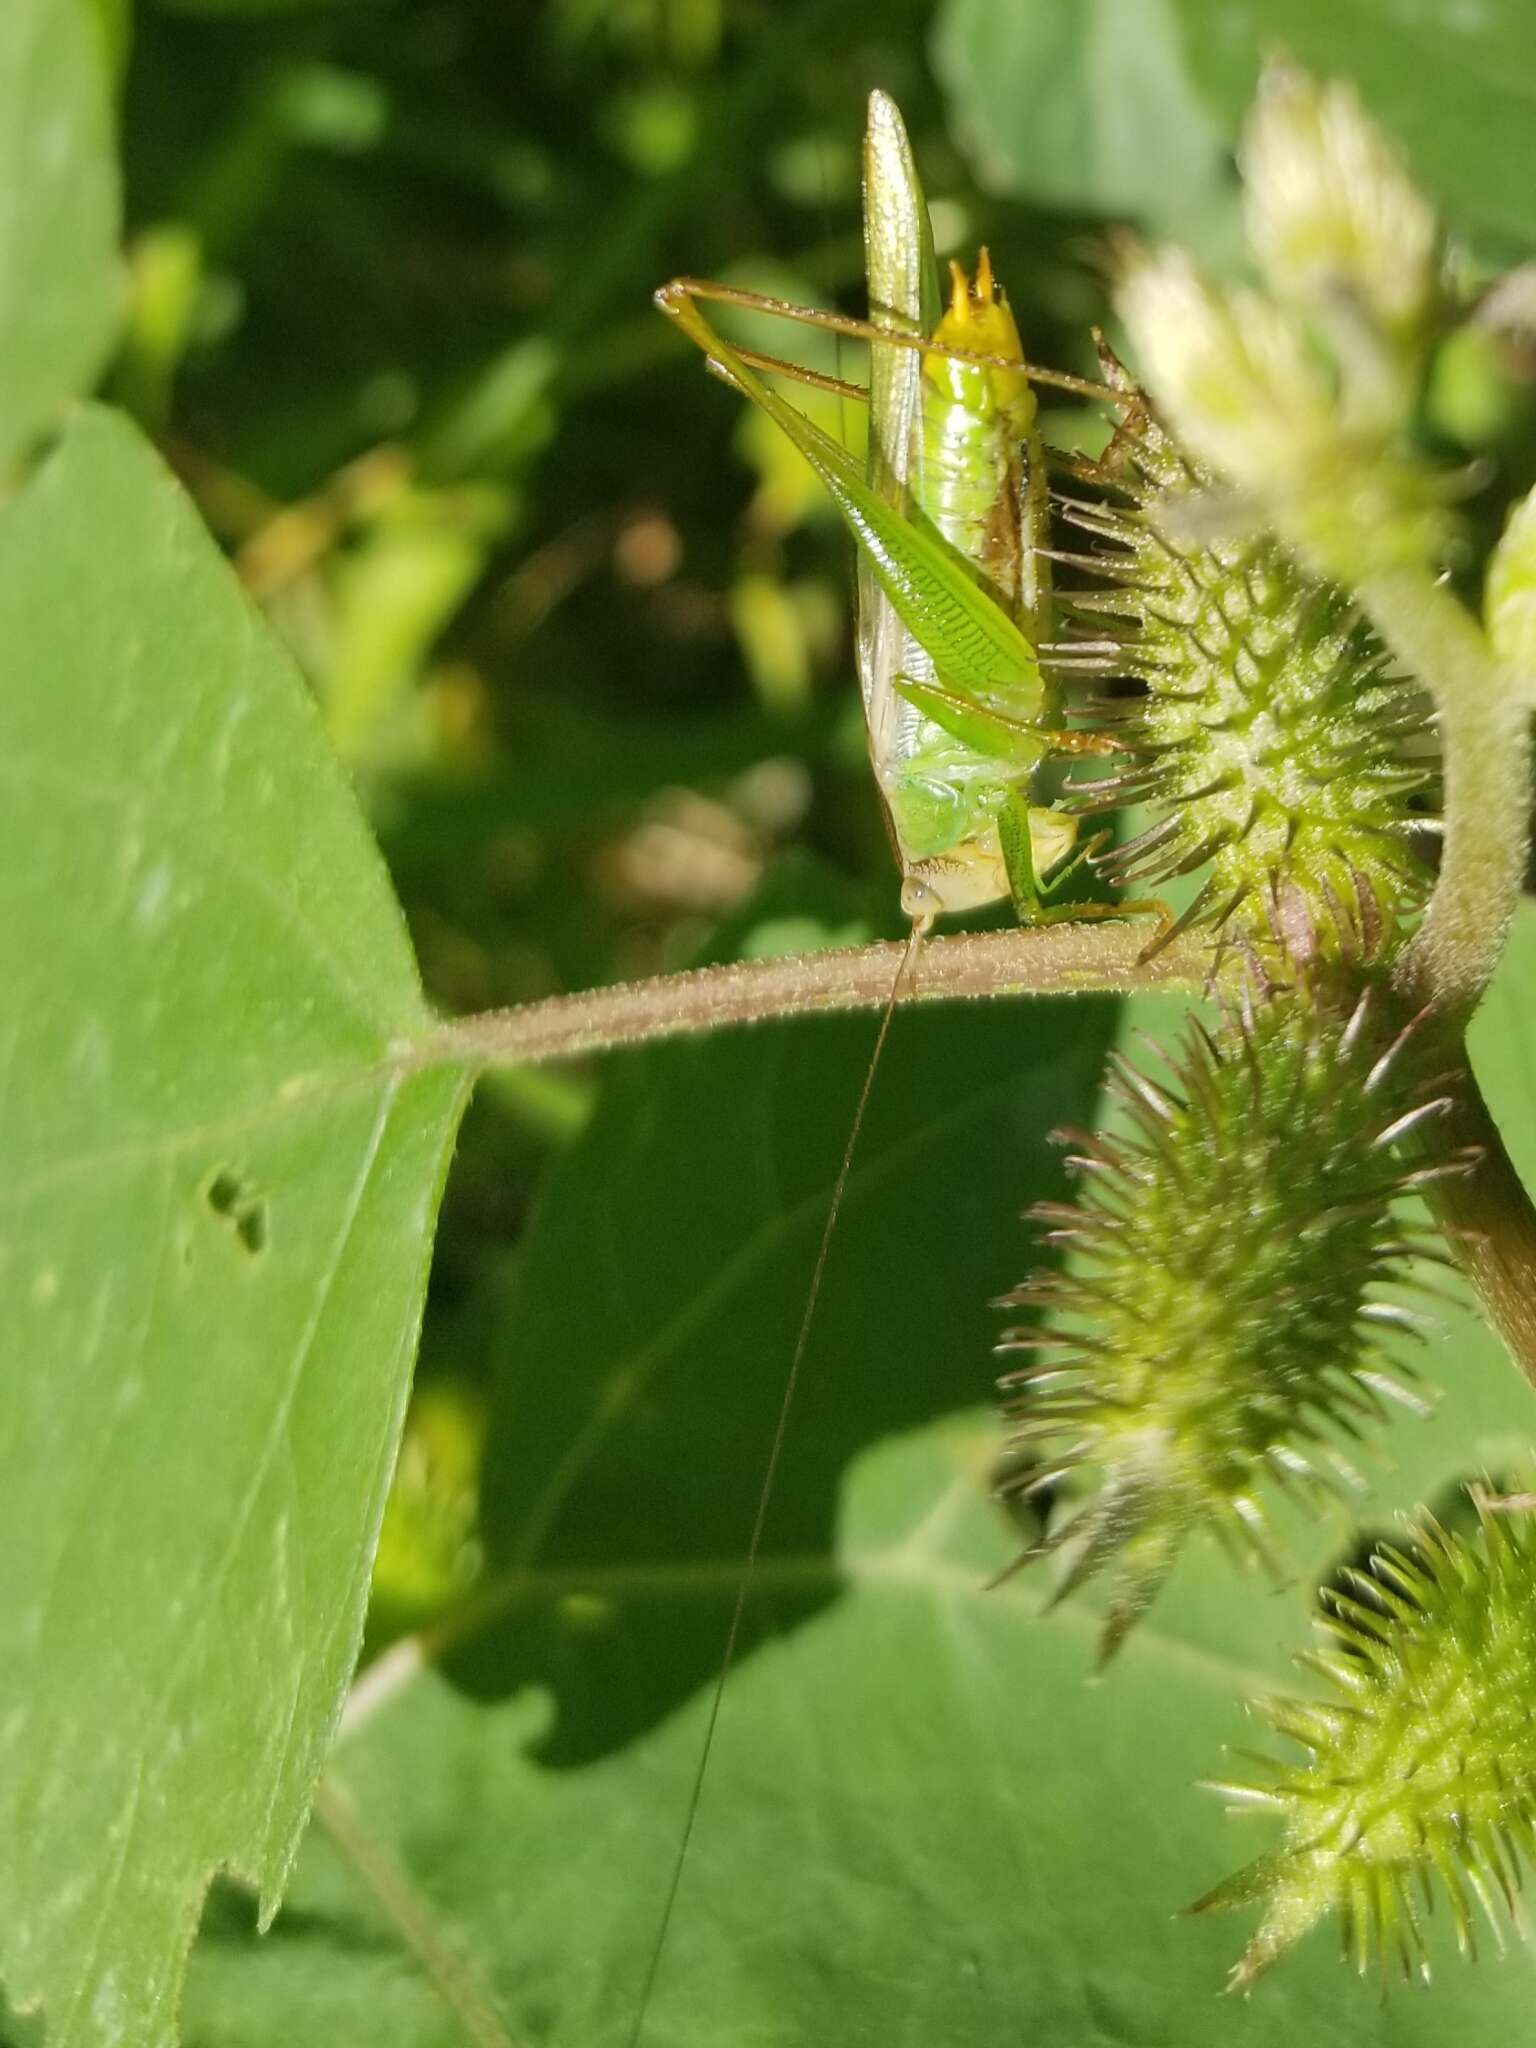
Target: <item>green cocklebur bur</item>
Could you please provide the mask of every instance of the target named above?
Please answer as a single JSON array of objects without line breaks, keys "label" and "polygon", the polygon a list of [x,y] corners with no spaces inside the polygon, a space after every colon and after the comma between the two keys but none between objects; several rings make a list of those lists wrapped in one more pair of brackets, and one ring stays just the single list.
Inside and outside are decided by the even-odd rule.
[{"label": "green cocklebur bur", "polygon": [[1041,1549],[1068,1559],[1058,1599],[1102,1572],[1114,1582],[1101,1649],[1110,1656],[1159,1591],[1188,1535],[1203,1526],[1241,1550],[1270,1556],[1266,1501],[1274,1489],[1360,1491],[1364,1484],[1342,1442],[1386,1417],[1388,1402],[1423,1409],[1385,1340],[1420,1323],[1395,1295],[1411,1283],[1410,1260],[1446,1255],[1397,1216],[1395,1204],[1434,1177],[1467,1170],[1465,1157],[1427,1157],[1430,1133],[1449,1105],[1423,1070],[1435,1062],[1412,1025],[1388,1039],[1383,1005],[1366,992],[1344,1018],[1303,989],[1226,1016],[1214,1035],[1195,1024],[1163,1082],[1118,1061],[1110,1077],[1124,1117],[1119,1131],[1068,1134],[1081,1187],[1078,1202],[1035,1211],[1053,1241],[1073,1254],[1066,1270],[1039,1273],[1005,1301],[1040,1312],[1046,1323],[1009,1332],[1001,1348],[1029,1353],[1033,1362],[1008,1376],[1019,1473],[1008,1490],[1031,1495],[1062,1483],[1069,1495]]},{"label": "green cocklebur bur", "polygon": [[1270,536],[1250,530],[1208,531],[1216,505],[1206,477],[1182,455],[1112,355],[1103,352],[1104,381],[1127,392],[1127,409],[1105,456],[1072,472],[1098,495],[1066,503],[1063,515],[1089,534],[1092,551],[1073,560],[1099,578],[1099,587],[1058,592],[1058,603],[1119,644],[1113,668],[1141,684],[1140,696],[1105,707],[1130,760],[1110,774],[1077,786],[1079,801],[1096,810],[1144,803],[1153,814],[1145,829],[1104,856],[1103,867],[1116,886],[1158,887],[1198,868],[1206,872],[1179,924],[1228,928],[1255,950],[1336,956],[1376,942],[1423,905],[1432,878],[1419,850],[1433,821],[1434,741],[1423,694],[1393,673],[1382,649],[1345,594],[1305,569]]},{"label": "green cocklebur bur", "polygon": [[1297,1659],[1327,1683],[1324,1697],[1262,1700],[1257,1707],[1275,1731],[1301,1746],[1303,1762],[1271,1765],[1257,1779],[1213,1785],[1241,1807],[1265,1809],[1284,1822],[1284,1843],[1197,1902],[1197,1912],[1262,1904],[1262,1923],[1231,1978],[1232,1989],[1244,1989],[1327,1914],[1338,1914],[1345,1953],[1363,1971],[1372,1959],[1429,1977],[1421,1918],[1444,1893],[1463,1955],[1474,1953],[1474,1919],[1481,1908],[1502,1946],[1500,1907],[1513,1914],[1521,1864],[1536,1854],[1536,1522],[1529,1513],[1483,1511],[1478,1532],[1462,1538],[1423,1516],[1399,1544],[1377,1546],[1367,1571],[1346,1573],[1351,1590],[1326,1589],[1320,1623],[1324,1646]]}]

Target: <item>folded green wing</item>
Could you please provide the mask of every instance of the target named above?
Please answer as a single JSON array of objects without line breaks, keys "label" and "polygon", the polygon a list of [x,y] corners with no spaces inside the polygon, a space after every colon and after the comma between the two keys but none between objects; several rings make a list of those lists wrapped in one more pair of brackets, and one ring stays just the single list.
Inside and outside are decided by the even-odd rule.
[{"label": "folded green wing", "polygon": [[954,693],[987,695],[1006,688],[1014,704],[1031,681],[1040,688],[1038,662],[1029,641],[975,580],[965,564],[938,536],[914,523],[867,482],[857,461],[761,378],[711,326],[694,300],[678,298],[660,301],[708,357],[712,366],[778,424],[815,470],[901,620],[931,658],[946,688]]}]

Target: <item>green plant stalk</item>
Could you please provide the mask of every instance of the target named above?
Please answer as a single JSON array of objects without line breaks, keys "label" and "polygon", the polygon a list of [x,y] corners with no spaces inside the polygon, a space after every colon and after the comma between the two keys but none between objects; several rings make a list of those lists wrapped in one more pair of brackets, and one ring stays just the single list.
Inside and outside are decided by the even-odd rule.
[{"label": "green plant stalk", "polygon": [[[1474,619],[1448,590],[1417,568],[1379,570],[1356,585],[1357,595],[1382,638],[1403,665],[1431,690],[1439,710],[1445,780],[1443,857],[1437,881],[1423,920],[1396,963],[1393,979],[1398,997],[1410,1013],[1431,1004],[1459,1038],[1495,972],[1519,901],[1530,856],[1531,713]],[[1469,1071],[1436,1144],[1476,1147],[1482,1158],[1473,1173],[1434,1184],[1430,1200],[1436,1219],[1446,1228],[1490,1318],[1521,1372],[1536,1388],[1536,1213]]]},{"label": "green plant stalk", "polygon": [[1482,1155],[1474,1172],[1432,1184],[1429,1195],[1432,1212],[1455,1246],[1459,1260],[1475,1286],[1483,1306],[1523,1375],[1536,1389],[1536,1209],[1518,1174],[1473,1076],[1468,1071],[1457,1088],[1454,1108],[1436,1140],[1453,1148],[1472,1146]]},{"label": "green plant stalk", "polygon": [[1430,1004],[1463,1027],[1492,979],[1518,903],[1529,856],[1530,714],[1475,621],[1449,591],[1418,568],[1380,569],[1355,584],[1356,593],[1381,638],[1406,668],[1430,690],[1438,707],[1445,777],[1444,847],[1440,872],[1423,920],[1398,962],[1394,977],[1399,993],[1415,1007]]},{"label": "green plant stalk", "polygon": [[[881,1009],[889,999],[908,947],[898,942],[697,969],[444,1022],[410,1048],[401,1063],[413,1067],[466,1060],[481,1067],[578,1057],[748,1023],[825,1013]],[[916,953],[904,978],[902,1001],[926,1002],[1026,995],[1107,994],[1156,991],[1194,995],[1205,990],[1213,966],[1209,945],[1184,937],[1144,960],[1145,931],[1129,924],[1069,924],[928,939]]]},{"label": "green plant stalk", "polygon": [[332,1772],[317,1785],[313,1803],[313,1818],[387,1916],[467,2040],[479,2048],[514,2048],[493,2004],[463,1957],[444,1940],[413,1888],[383,1845],[370,1836],[351,1798]]}]

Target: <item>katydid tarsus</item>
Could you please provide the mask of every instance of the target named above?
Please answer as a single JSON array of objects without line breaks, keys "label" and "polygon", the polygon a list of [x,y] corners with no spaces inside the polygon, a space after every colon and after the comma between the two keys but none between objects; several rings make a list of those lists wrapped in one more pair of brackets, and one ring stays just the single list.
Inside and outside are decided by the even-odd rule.
[{"label": "katydid tarsus", "polygon": [[[1039,800],[1041,768],[1055,754],[1106,749],[1098,735],[1067,732],[1053,667],[1091,666],[1100,650],[1079,643],[1060,651],[1052,643],[1049,490],[1034,382],[1119,404],[1124,394],[1025,364],[1016,327],[983,250],[973,278],[953,264],[944,304],[926,208],[909,141],[894,102],[872,94],[864,155],[865,245],[871,317],[862,322],[691,279],[673,280],[656,301],[704,351],[710,368],[774,419],[812,466],[848,527],[857,547],[858,657],[871,760],[902,879],[902,904],[913,930],[882,1018],[826,1216],[761,1488],[671,1877],[628,2039],[639,2042],[668,1933],[823,1272],[877,1066],[903,979],[935,918],[1010,898],[1022,923],[1146,907],[1044,904],[1050,884],[1076,865],[1077,820]],[[869,344],[868,391],[729,344],[702,310],[713,299],[832,327]],[[775,389],[776,377],[797,378],[869,403],[869,433],[863,464]]]}]

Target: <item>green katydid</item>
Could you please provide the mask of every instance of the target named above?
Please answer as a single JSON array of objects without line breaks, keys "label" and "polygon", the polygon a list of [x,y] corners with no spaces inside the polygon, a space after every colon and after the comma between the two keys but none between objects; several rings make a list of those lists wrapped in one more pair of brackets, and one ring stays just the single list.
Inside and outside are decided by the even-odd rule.
[{"label": "green katydid", "polygon": [[[892,100],[872,94],[865,148],[865,234],[871,317],[862,323],[684,278],[659,290],[656,301],[704,351],[712,368],[771,417],[812,465],[851,532],[858,549],[859,662],[871,756],[903,879],[903,907],[925,929],[935,916],[1011,897],[1022,921],[1104,912],[1097,904],[1051,913],[1043,909],[1041,879],[1067,859],[1077,839],[1076,820],[1035,801],[1036,773],[1051,753],[1103,749],[1096,736],[1063,732],[1059,695],[1040,664],[1050,633],[1049,506],[1046,464],[1034,390],[1011,313],[995,286],[985,250],[972,281],[953,265],[949,305],[943,310],[926,208],[906,132]],[[759,371],[787,374],[863,397],[857,389],[730,346],[700,309],[706,299],[724,299],[851,332],[870,342],[870,432],[865,466],[775,390]],[[1054,374],[1049,381],[1114,400],[1116,393]]]}]

